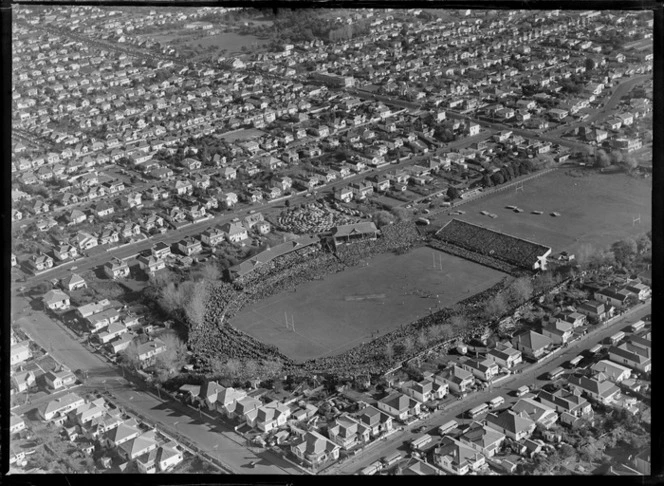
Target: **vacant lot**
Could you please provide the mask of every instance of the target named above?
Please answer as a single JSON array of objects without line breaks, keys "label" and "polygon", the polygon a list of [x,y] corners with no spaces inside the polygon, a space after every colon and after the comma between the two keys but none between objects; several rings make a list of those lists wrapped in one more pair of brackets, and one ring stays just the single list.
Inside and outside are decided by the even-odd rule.
[{"label": "vacant lot", "polygon": [[[454,217],[552,247],[554,253],[564,250],[574,252],[585,242],[601,248],[630,235],[637,235],[651,229],[651,179],[636,179],[623,174],[603,174],[595,173],[582,177],[574,177],[564,174],[566,170],[562,169],[525,183],[523,191],[516,192],[514,187],[459,207],[467,213],[459,216],[443,216],[437,219],[445,223]],[[524,212],[517,213],[507,209],[509,205],[519,206]],[[496,219],[480,214],[484,210],[497,215]],[[640,215],[642,223],[633,225],[633,217]],[[532,214],[531,211],[544,211],[541,215]],[[559,217],[550,216],[552,212],[560,213]]]},{"label": "vacant lot", "polygon": [[[382,334],[409,323],[437,308],[450,306],[497,283],[506,275],[500,272],[429,248],[418,248],[404,255],[384,254],[368,260],[365,264],[328,277],[321,281],[309,282],[298,287],[296,291],[276,295],[244,310],[232,323],[238,328],[264,342],[274,344],[285,354],[296,360],[303,360],[337,354],[370,339],[373,333]],[[295,330],[286,329],[286,320],[294,324]]]}]

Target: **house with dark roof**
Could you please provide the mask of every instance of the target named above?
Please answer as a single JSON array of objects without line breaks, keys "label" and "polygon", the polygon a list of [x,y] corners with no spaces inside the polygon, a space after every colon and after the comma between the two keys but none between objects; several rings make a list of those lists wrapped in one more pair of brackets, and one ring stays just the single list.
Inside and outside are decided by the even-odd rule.
[{"label": "house with dark roof", "polygon": [[332,441],[339,445],[343,450],[348,450],[368,442],[371,435],[371,431],[369,427],[359,422],[345,413],[335,419],[332,423],[328,425],[328,435]]},{"label": "house with dark roof", "polygon": [[569,385],[572,389],[605,405],[610,405],[616,400],[620,398],[620,389],[604,375],[601,373],[590,378],[583,376],[570,376],[568,380]]},{"label": "house with dark roof", "polygon": [[522,362],[522,355],[521,351],[517,350],[510,346],[497,347],[499,346],[490,350],[486,355],[487,358],[503,368],[511,368]]},{"label": "house with dark roof", "polygon": [[479,422],[473,422],[459,438],[460,442],[479,452],[488,458],[493,457],[499,450],[506,438],[505,434]]},{"label": "house with dark roof", "polygon": [[357,413],[357,418],[359,422],[369,428],[370,437],[377,437],[392,430],[393,420],[391,416],[372,406],[368,405]]},{"label": "house with dark roof", "polygon": [[519,441],[530,436],[534,432],[536,425],[526,414],[518,414],[511,410],[504,410],[497,414],[493,413],[489,413],[486,418],[486,425],[504,434],[512,440]]},{"label": "house with dark roof", "polygon": [[384,398],[377,401],[377,405],[378,409],[382,410],[399,420],[405,422],[409,418],[418,416],[420,413],[421,403],[414,399],[397,391],[394,391]]},{"label": "house with dark roof", "polygon": [[475,379],[472,373],[455,364],[453,366],[440,372],[434,376],[434,383],[448,384],[449,389],[459,394],[466,393],[475,382]]},{"label": "house with dark roof", "polygon": [[548,351],[553,343],[551,339],[541,334],[531,330],[528,330],[514,337],[512,342],[515,348],[526,355],[536,359],[543,357]]},{"label": "house with dark roof", "polygon": [[627,366],[645,373],[650,373],[652,366],[649,350],[626,342],[616,346],[611,346],[609,349],[609,359],[614,362]]},{"label": "house with dark roof", "polygon": [[538,393],[538,400],[545,405],[555,409],[560,415],[560,420],[570,424],[569,417],[590,419],[593,415],[593,410],[589,401],[578,394],[564,389],[560,389],[552,393],[543,390]]}]

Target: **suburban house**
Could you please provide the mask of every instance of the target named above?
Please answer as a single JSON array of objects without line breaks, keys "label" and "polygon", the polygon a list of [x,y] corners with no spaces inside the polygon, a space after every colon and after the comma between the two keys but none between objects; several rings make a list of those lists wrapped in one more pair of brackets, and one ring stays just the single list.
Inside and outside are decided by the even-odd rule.
[{"label": "suburban house", "polygon": [[645,373],[650,373],[652,366],[650,354],[648,350],[639,346],[635,346],[629,343],[622,343],[617,346],[611,346],[609,349],[609,359],[614,362],[627,366]]},{"label": "suburban house", "polygon": [[446,472],[455,475],[465,475],[472,471],[478,471],[486,465],[486,460],[485,456],[473,448],[456,439],[446,436],[440,441],[440,445],[435,449],[433,458],[434,464],[442,469]]},{"label": "suburban house", "polygon": [[153,274],[158,271],[166,267],[166,262],[162,259],[157,258],[151,254],[146,256],[141,254],[137,259],[140,268],[144,271],[149,274]]},{"label": "suburban house", "polygon": [[167,257],[172,255],[170,246],[162,242],[158,242],[152,247],[151,251],[153,256],[158,259],[164,259]]},{"label": "suburban house", "polygon": [[225,233],[221,229],[217,228],[209,228],[204,231],[201,235],[201,241],[209,246],[217,246],[225,241]]},{"label": "suburban house", "polygon": [[348,187],[344,187],[336,190],[334,194],[335,199],[339,200],[346,203],[350,202],[353,198],[354,193],[352,189]]},{"label": "suburban house", "polygon": [[542,335],[550,339],[554,344],[561,345],[568,343],[572,337],[574,326],[566,321],[557,319],[553,320],[544,321],[542,325],[541,332]]},{"label": "suburban house", "polygon": [[121,422],[116,425],[109,424],[110,428],[99,438],[100,443],[109,448],[114,448],[119,446],[126,442],[131,440],[139,436],[141,432],[135,419],[132,419]]},{"label": "suburban house", "polygon": [[89,328],[92,333],[97,332],[119,319],[120,315],[119,311],[115,308],[111,307],[89,316],[86,319]]},{"label": "suburban house", "polygon": [[220,229],[225,236],[228,241],[232,243],[237,243],[243,240],[248,238],[247,229],[239,222],[229,222],[222,225]]},{"label": "suburban house", "polygon": [[46,293],[43,297],[43,301],[45,306],[49,309],[54,310],[58,310],[67,309],[70,304],[70,300],[69,295],[62,291],[58,289],[54,289]]},{"label": "suburban house", "polygon": [[499,450],[506,438],[505,434],[478,422],[473,422],[459,438],[460,442],[479,452],[488,458],[493,457]]},{"label": "suburban house", "polygon": [[510,346],[497,347],[499,346],[490,350],[486,355],[487,359],[491,360],[502,368],[511,368],[521,363],[522,361],[522,353]]},{"label": "suburban house", "polygon": [[177,247],[180,252],[186,256],[190,256],[193,254],[200,253],[202,250],[202,245],[200,241],[192,237],[188,236],[181,240],[177,243]]},{"label": "suburban house", "polygon": [[340,446],[315,431],[307,431],[302,440],[291,445],[291,452],[308,467],[316,467],[330,461],[337,460],[339,456]]},{"label": "suburban house", "polygon": [[85,400],[75,393],[69,393],[65,395],[50,401],[38,408],[39,415],[45,420],[47,421],[51,420],[57,416],[63,416],[76,409],[85,403]]},{"label": "suburban house", "polygon": [[356,446],[368,442],[370,438],[371,432],[369,427],[361,423],[344,413],[335,419],[328,427],[328,435],[332,441],[339,445],[343,450],[350,450]]},{"label": "suburban house", "polygon": [[610,307],[601,302],[591,300],[576,306],[578,312],[583,314],[589,317],[593,317],[601,321],[602,321],[612,316],[612,311]]},{"label": "suburban house", "polygon": [[279,402],[274,401],[249,412],[246,415],[246,421],[249,426],[257,428],[266,433],[285,425],[287,420],[291,414],[291,411],[289,407]]},{"label": "suburban house", "polygon": [[391,416],[370,405],[364,408],[357,413],[358,422],[368,427],[371,437],[375,437],[392,430],[393,420]]},{"label": "suburban house", "polygon": [[127,460],[133,460],[158,448],[155,430],[150,430],[124,442],[118,446],[118,453]]},{"label": "suburban house", "polygon": [[529,330],[516,336],[513,340],[513,343],[515,348],[531,358],[538,359],[545,355],[552,344],[552,340],[549,338],[537,332]]},{"label": "suburban house", "polygon": [[485,381],[492,381],[499,372],[499,367],[495,362],[487,358],[482,360],[469,359],[460,366],[465,370],[471,372],[475,377]]},{"label": "suburban house", "polygon": [[411,381],[404,382],[401,386],[401,390],[409,396],[422,403],[430,401],[433,397],[433,382],[425,379],[419,382]]},{"label": "suburban house", "polygon": [[57,390],[64,387],[74,384],[76,381],[76,377],[71,371],[67,370],[62,370],[60,371],[50,371],[44,374],[44,379],[48,386],[54,390]]},{"label": "suburban house", "polygon": [[31,387],[36,384],[36,377],[33,371],[25,371],[21,372],[16,372],[11,375],[11,389],[19,393],[27,390]]},{"label": "suburban house", "polygon": [[632,370],[629,368],[608,360],[601,360],[591,366],[591,370],[596,373],[602,373],[606,378],[614,383],[619,383],[631,377]]},{"label": "suburban house", "polygon": [[136,463],[140,472],[145,473],[165,472],[171,469],[178,464],[182,462],[183,458],[182,452],[175,442],[171,441],[137,458]]},{"label": "suburban house", "polygon": [[10,356],[10,365],[16,365],[22,363],[26,361],[32,357],[32,353],[30,349],[30,341],[24,341],[11,345]]},{"label": "suburban house", "polygon": [[144,363],[162,352],[166,351],[166,347],[165,343],[158,338],[147,342],[137,347],[137,356],[140,361]]},{"label": "suburban house", "polygon": [[125,278],[129,276],[130,272],[129,267],[126,262],[117,258],[113,258],[112,260],[104,264],[103,268],[104,272],[108,277],[112,279]]},{"label": "suburban house", "polygon": [[83,305],[78,307],[77,310],[78,315],[83,318],[86,318],[93,315],[98,313],[111,306],[109,299],[104,299],[97,302],[92,303]]},{"label": "suburban house", "polygon": [[25,429],[26,425],[23,418],[13,414],[10,414],[10,425],[9,429],[10,435],[17,433]]},{"label": "suburban house", "polygon": [[536,426],[535,422],[523,415],[520,415],[511,410],[505,410],[497,414],[493,413],[489,413],[486,418],[486,425],[504,434],[512,440],[519,441],[530,436],[534,431]]},{"label": "suburban house", "polygon": [[40,272],[52,268],[54,263],[53,258],[47,255],[43,254],[38,254],[33,256],[28,260],[28,264],[34,272]]},{"label": "suburban house", "polygon": [[71,275],[62,279],[61,282],[62,287],[70,291],[73,291],[82,288],[87,288],[87,284],[83,278],[79,275],[73,272]]},{"label": "suburban house", "polygon": [[593,412],[590,402],[579,395],[564,389],[560,389],[553,393],[548,392],[543,390],[539,392],[538,398],[541,403],[555,409],[560,415],[561,422],[572,423],[574,418],[592,418]]},{"label": "suburban house", "polygon": [[409,417],[415,417],[420,414],[421,403],[399,392],[395,391],[377,402],[378,409],[383,410],[399,420],[404,421],[408,420]]},{"label": "suburban house", "polygon": [[559,416],[555,409],[531,398],[520,398],[510,409],[521,416],[526,416],[537,424],[540,424],[548,429],[555,424],[559,417]]},{"label": "suburban house", "polygon": [[607,287],[594,292],[594,299],[605,304],[609,304],[613,306],[618,307],[624,306],[627,302],[629,293],[621,293],[616,289],[612,287]]},{"label": "suburban house", "polygon": [[473,384],[474,384],[475,380],[472,373],[460,367],[455,364],[451,367],[435,375],[434,376],[434,382],[448,385],[449,389],[459,394],[466,393]]},{"label": "suburban house", "polygon": [[97,334],[97,338],[101,344],[107,344],[113,340],[119,337],[128,331],[126,326],[120,322],[115,322],[109,324],[106,330]]},{"label": "suburban house", "polygon": [[600,374],[590,378],[583,376],[578,377],[574,376],[569,376],[569,386],[574,390],[606,405],[610,405],[615,400],[620,398],[620,390],[614,383],[607,379],[605,375]]}]

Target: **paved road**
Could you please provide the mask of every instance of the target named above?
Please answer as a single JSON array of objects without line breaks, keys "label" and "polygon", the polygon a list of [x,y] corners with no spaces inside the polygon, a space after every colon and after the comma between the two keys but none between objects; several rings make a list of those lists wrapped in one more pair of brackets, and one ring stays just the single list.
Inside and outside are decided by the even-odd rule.
[{"label": "paved road", "polygon": [[537,378],[550,370],[573,358],[586,349],[590,348],[629,324],[635,322],[651,312],[651,304],[647,303],[636,307],[609,325],[598,328],[571,345],[555,357],[543,363],[531,366],[519,374],[514,375],[488,390],[477,392],[460,401],[453,401],[443,410],[433,412],[429,418],[407,427],[402,431],[395,433],[386,440],[371,448],[365,453],[354,457],[344,462],[336,464],[326,470],[324,474],[355,474],[373,462],[398,451],[407,451],[405,443],[426,432],[425,431],[415,434],[412,429],[424,425],[427,432],[437,435],[436,431],[432,429],[455,418],[460,424],[466,424],[473,421],[460,415],[466,411],[499,395],[507,397],[510,392],[524,385],[532,387],[539,387],[548,381]]},{"label": "paved road", "polygon": [[[100,391],[105,390],[113,395],[117,404],[129,410],[135,410],[147,418],[154,425],[167,432],[182,435],[225,465],[228,470],[237,474],[300,474],[299,470],[282,459],[267,451],[254,452],[243,445],[244,440],[223,423],[200,418],[197,412],[177,402],[172,401],[163,401],[151,393],[137,389],[136,385],[123,378],[121,371],[84,347],[71,331],[67,330],[39,311],[25,311],[26,301],[21,298],[14,298],[13,303],[12,316],[31,337],[57,360],[73,370],[82,369],[88,371],[88,378],[82,391],[96,389]],[[256,466],[252,468],[248,464],[256,460]]]}]

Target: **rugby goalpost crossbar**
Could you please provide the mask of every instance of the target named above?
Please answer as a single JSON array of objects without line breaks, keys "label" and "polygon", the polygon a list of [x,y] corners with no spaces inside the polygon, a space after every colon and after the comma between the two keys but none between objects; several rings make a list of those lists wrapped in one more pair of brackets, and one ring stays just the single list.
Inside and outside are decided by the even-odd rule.
[{"label": "rugby goalpost crossbar", "polygon": [[518,193],[519,191],[523,192],[524,190],[524,182],[522,181],[517,183],[515,189],[515,193]]},{"label": "rugby goalpost crossbar", "polygon": [[640,224],[641,222],[641,218],[640,213],[638,216],[634,216],[633,219],[632,224],[634,227],[637,223]]}]

